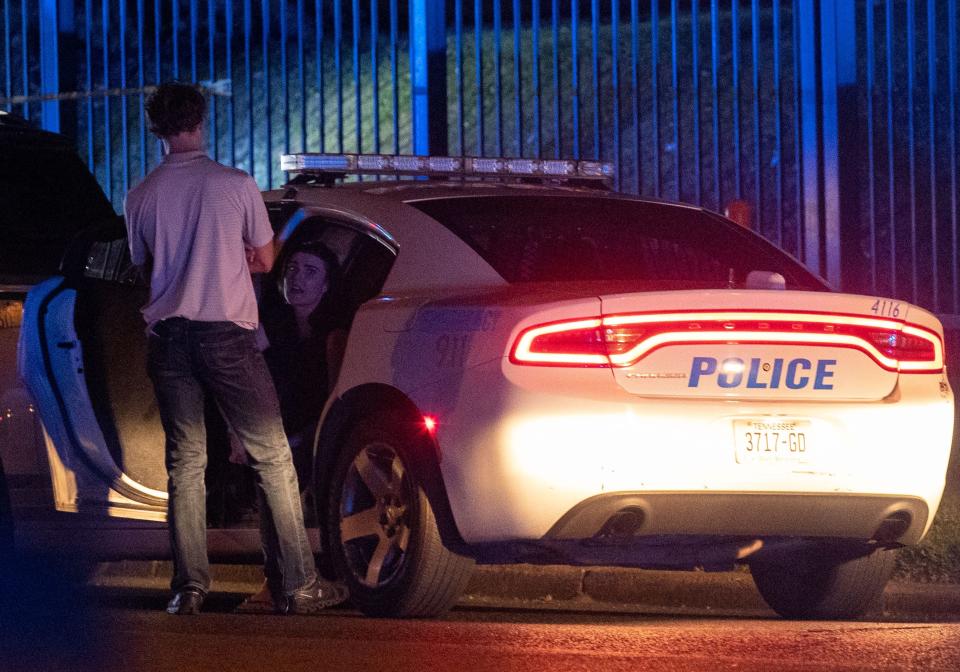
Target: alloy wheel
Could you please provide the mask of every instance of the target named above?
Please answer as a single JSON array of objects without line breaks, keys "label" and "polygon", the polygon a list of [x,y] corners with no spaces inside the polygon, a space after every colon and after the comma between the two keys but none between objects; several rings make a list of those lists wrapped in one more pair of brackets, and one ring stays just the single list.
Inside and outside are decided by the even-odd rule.
[{"label": "alloy wheel", "polygon": [[410,521],[412,517],[412,491],[402,459],[389,444],[378,442],[368,444],[359,450],[352,462],[343,481],[339,512],[341,541],[347,566],[358,582],[367,587],[374,588],[388,584],[400,571],[407,553],[411,535]]}]

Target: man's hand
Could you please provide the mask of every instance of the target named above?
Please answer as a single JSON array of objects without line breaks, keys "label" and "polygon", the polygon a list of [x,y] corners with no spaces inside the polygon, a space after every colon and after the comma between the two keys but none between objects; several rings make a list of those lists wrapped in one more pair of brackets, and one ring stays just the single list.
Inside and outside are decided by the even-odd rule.
[{"label": "man's hand", "polygon": [[245,255],[251,273],[265,273],[270,271],[273,265],[275,258],[274,243],[272,241],[261,247],[256,248],[245,246]]}]

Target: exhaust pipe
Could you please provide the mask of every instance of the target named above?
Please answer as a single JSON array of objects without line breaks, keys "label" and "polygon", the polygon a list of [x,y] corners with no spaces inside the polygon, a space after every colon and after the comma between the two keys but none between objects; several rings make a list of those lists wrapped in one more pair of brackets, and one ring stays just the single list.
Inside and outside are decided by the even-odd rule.
[{"label": "exhaust pipe", "polygon": [[646,516],[644,512],[641,508],[634,506],[623,508],[612,515],[606,522],[596,536],[602,538],[617,538],[621,539],[633,537],[639,532],[645,521]]},{"label": "exhaust pipe", "polygon": [[909,528],[912,522],[912,518],[909,512],[901,510],[888,515],[879,525],[872,538],[874,540],[883,543],[887,543],[899,541]]}]

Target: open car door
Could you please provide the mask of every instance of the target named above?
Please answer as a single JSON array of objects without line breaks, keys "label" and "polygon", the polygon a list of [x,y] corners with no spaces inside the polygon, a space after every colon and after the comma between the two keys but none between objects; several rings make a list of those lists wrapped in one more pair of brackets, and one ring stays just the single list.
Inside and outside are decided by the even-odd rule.
[{"label": "open car door", "polygon": [[152,389],[146,373],[144,324],[139,309],[147,297],[147,288],[130,262],[123,222],[120,218],[85,231],[69,248],[60,275],[51,277],[32,288],[27,297],[18,350],[18,370],[34,398],[45,432],[56,510],[146,520],[165,520],[167,499],[162,429]]},{"label": "open car door", "polygon": [[[17,350],[26,295],[32,286],[58,273],[65,250],[78,233],[93,225],[117,217],[113,207],[79,155],[72,139],[36,128],[31,121],[0,110],[0,273],[0,460],[4,476],[0,476],[0,492],[9,492],[10,516],[20,532],[26,525],[49,520],[51,490],[44,437],[31,396],[17,374]],[[0,529],[5,525],[0,512]]]},{"label": "open car door", "polygon": [[[109,224],[87,230],[71,245],[59,274],[36,285],[27,295],[18,353],[19,371],[35,401],[45,431],[56,510],[155,521],[166,520],[167,478],[164,462],[164,435],[154,392],[146,371],[147,338],[140,308],[148,300],[148,286],[131,264],[123,222],[119,217]],[[275,230],[286,222],[277,268],[305,241],[322,241],[339,259],[343,276],[343,303],[352,311],[378,293],[396,253],[392,246],[359,223],[331,219],[324,213],[303,207],[293,216],[270,203],[268,207]],[[227,460],[224,451],[225,429],[214,406],[207,415],[208,470]],[[222,503],[224,520],[208,515],[208,528],[256,527],[238,510],[247,503],[242,496]],[[261,303],[280,302],[274,273],[261,284]],[[208,477],[208,495],[217,488]],[[323,405],[309,410],[319,417]],[[208,514],[215,508],[208,500]]]}]

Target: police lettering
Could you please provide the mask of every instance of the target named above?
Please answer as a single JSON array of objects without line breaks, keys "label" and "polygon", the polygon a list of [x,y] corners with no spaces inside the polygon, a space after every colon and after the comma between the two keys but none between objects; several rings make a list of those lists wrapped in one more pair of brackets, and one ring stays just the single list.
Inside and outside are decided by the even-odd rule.
[{"label": "police lettering", "polygon": [[817,390],[833,390],[834,369],[838,360],[828,359],[812,361],[805,358],[797,358],[790,360],[776,358],[769,362],[764,362],[759,358],[751,358],[748,363],[738,357],[728,358],[720,362],[714,357],[693,357],[688,383],[688,387],[700,387],[702,382],[714,381],[718,387],[727,389],[745,386],[751,389],[777,389],[784,388],[795,390],[811,387]]}]

